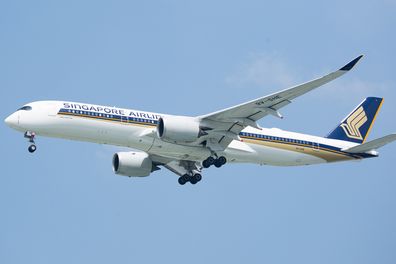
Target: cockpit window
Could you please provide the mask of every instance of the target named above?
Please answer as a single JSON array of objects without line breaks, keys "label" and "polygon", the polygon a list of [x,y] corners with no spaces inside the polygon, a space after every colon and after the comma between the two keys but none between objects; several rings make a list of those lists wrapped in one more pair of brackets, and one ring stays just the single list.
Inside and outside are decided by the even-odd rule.
[{"label": "cockpit window", "polygon": [[20,108],[19,107],[18,111],[21,110],[28,111],[32,110],[32,107],[30,106],[24,106]]}]

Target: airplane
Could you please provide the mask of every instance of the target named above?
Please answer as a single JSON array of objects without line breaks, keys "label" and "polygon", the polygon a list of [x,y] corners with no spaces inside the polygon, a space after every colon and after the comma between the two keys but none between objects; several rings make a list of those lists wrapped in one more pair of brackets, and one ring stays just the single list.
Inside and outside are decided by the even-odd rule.
[{"label": "airplane", "polygon": [[115,174],[132,177],[144,177],[163,167],[179,175],[178,183],[183,185],[189,182],[194,185],[202,179],[202,171],[212,166],[219,168],[228,163],[251,163],[263,165],[293,166],[356,160],[378,157],[377,149],[396,140],[396,133],[367,142],[365,142],[384,100],[383,98],[369,97],[364,100],[332,131],[325,137],[321,137],[286,131],[276,128],[261,128],[257,121],[269,115],[282,118],[279,110],[292,102],[296,98],[341,76],[353,68],[363,55],[361,55],[339,69],[327,75],[299,85],[228,108],[201,116],[179,116],[90,104],[65,101],[38,101],[26,104],[5,119],[5,123],[10,127],[23,133],[30,143],[28,151],[32,153],[36,151],[35,136],[51,137],[128,147],[132,151],[118,152],[113,155],[112,166]]}]

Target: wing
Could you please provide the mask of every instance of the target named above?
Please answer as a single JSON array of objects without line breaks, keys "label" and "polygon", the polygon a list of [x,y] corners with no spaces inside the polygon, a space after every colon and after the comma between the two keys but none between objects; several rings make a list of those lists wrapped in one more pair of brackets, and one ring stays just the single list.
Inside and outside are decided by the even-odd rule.
[{"label": "wing", "polygon": [[268,115],[273,115],[282,118],[278,110],[287,105],[294,99],[337,78],[341,76],[353,68],[357,62],[361,59],[363,54],[350,62],[338,70],[322,77],[260,98],[209,114],[200,116],[201,123],[206,128],[205,132],[208,133],[202,139],[203,143],[214,151],[223,150],[235,139],[239,139],[238,135],[245,127],[250,126],[260,128],[255,122]]}]

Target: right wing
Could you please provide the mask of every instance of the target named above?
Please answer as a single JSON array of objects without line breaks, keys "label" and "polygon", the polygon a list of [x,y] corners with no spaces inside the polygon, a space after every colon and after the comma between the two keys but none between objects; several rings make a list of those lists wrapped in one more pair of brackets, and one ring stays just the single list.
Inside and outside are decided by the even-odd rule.
[{"label": "right wing", "polygon": [[245,127],[250,126],[257,128],[259,128],[256,121],[270,114],[282,118],[281,114],[277,111],[281,108],[289,104],[294,99],[337,78],[341,76],[353,68],[357,62],[361,59],[363,55],[361,55],[350,62],[340,69],[322,77],[269,95],[225,109],[208,114],[199,117],[203,125],[207,127],[205,139],[209,148],[213,150],[220,150],[224,149],[235,139],[237,139],[239,134]]}]

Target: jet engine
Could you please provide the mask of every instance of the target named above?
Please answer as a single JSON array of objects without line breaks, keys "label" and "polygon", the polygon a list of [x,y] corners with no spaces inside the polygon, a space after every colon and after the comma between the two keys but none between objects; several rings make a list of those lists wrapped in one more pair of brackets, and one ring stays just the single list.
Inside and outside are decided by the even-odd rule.
[{"label": "jet engine", "polygon": [[142,177],[149,176],[150,174],[155,168],[152,161],[147,153],[141,152],[119,152],[114,154],[112,162],[113,170],[115,174],[119,175],[137,177]]},{"label": "jet engine", "polygon": [[168,116],[159,118],[157,128],[157,133],[158,137],[165,141],[175,143],[187,143],[196,141],[199,137],[206,134],[200,127],[199,122],[195,118],[182,116]]}]

